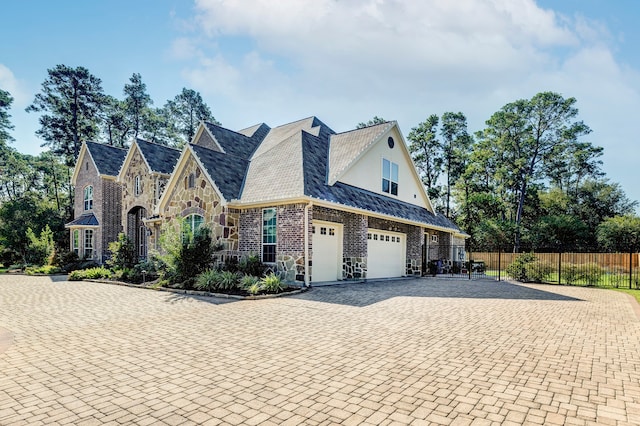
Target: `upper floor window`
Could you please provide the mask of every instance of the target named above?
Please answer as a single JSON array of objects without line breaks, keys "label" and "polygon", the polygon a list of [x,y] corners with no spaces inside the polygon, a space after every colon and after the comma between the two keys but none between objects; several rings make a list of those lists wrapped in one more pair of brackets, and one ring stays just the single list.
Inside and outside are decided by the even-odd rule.
[{"label": "upper floor window", "polygon": [[194,188],[195,186],[195,175],[194,173],[190,173],[187,179],[187,188]]},{"label": "upper floor window", "polygon": [[394,195],[398,195],[398,164],[397,164],[386,159],[382,159],[382,191],[389,194]]},{"label": "upper floor window", "polygon": [[84,188],[84,210],[92,210],[93,206],[93,188],[92,186],[88,186]]},{"label": "upper floor window", "polygon": [[140,175],[136,175],[134,181],[134,190],[135,196],[139,196],[142,192],[142,186],[141,177]]},{"label": "upper floor window", "polygon": [[276,208],[268,208],[263,210],[262,245],[262,261],[266,263],[275,263],[276,259]]}]

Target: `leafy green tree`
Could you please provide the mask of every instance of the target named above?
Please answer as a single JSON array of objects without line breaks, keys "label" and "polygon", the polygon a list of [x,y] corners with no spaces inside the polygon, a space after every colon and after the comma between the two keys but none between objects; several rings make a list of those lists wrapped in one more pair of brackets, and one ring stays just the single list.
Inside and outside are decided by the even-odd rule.
[{"label": "leafy green tree", "polygon": [[108,95],[105,98],[105,103],[102,112],[102,131],[108,145],[119,147],[126,147],[128,141],[127,139],[131,129],[129,120],[127,120],[126,107],[125,103],[112,96]]},{"label": "leafy green tree", "polygon": [[461,177],[465,170],[467,165],[473,140],[467,130],[467,123],[466,116],[461,112],[456,113],[450,112],[445,112],[442,117],[441,134],[442,138],[443,160],[443,166],[446,177],[445,200],[445,216],[451,217],[450,203],[451,199],[452,188],[456,181]]},{"label": "leafy green tree", "polygon": [[10,120],[11,115],[8,112],[11,106],[13,99],[9,92],[0,89],[0,150],[3,150],[7,143],[11,142],[15,139],[11,136],[10,132],[14,127]]},{"label": "leafy green tree", "polygon": [[387,122],[384,118],[376,116],[375,116],[367,122],[361,122],[357,124],[356,128],[359,129],[385,123],[386,122]]},{"label": "leafy green tree", "polygon": [[100,121],[100,112],[105,99],[100,79],[94,76],[84,67],[73,68],[65,65],[59,65],[47,70],[48,76],[42,84],[41,93],[36,94],[33,103],[26,108],[27,112],[42,112],[39,119],[40,127],[35,133],[45,141],[43,146],[49,146],[54,154],[62,156],[69,166],[73,166],[79,152],[82,141],[94,139],[98,133],[98,125]]},{"label": "leafy green tree", "polygon": [[199,92],[189,89],[183,88],[180,94],[176,95],[174,99],[168,101],[165,107],[170,113],[176,128],[185,143],[189,143],[194,136],[200,121],[207,121],[218,125],[222,125],[213,116],[210,109],[203,100]]},{"label": "leafy green tree", "polygon": [[137,138],[144,128],[144,121],[153,102],[146,90],[146,85],[142,80],[140,73],[134,73],[130,79],[130,83],[124,85],[124,96],[125,94],[124,105],[125,117],[128,123],[133,138]]},{"label": "leafy green tree", "polygon": [[623,252],[640,251],[640,217],[632,215],[625,215],[605,219],[598,227],[597,234],[598,240],[601,246],[607,250],[612,251]]},{"label": "leafy green tree", "polygon": [[50,265],[53,258],[55,246],[54,245],[53,233],[48,224],[41,230],[39,237],[38,237],[29,226],[26,231],[27,245],[25,255],[25,262],[37,266]]},{"label": "leafy green tree", "polygon": [[523,99],[507,104],[487,121],[487,127],[481,135],[487,143],[493,146],[499,157],[497,171],[515,203],[515,215],[516,233],[514,237],[514,249],[518,251],[521,240],[521,227],[529,186],[544,177],[544,163],[553,154],[564,154],[570,146],[577,144],[580,137],[589,133],[590,129],[581,121],[574,121],[579,111],[575,106],[576,100],[572,98],[564,99],[561,95],[551,92],[537,93],[531,100]]},{"label": "leafy green tree", "polygon": [[409,143],[409,150],[422,179],[427,188],[428,193],[431,199],[436,198],[439,194],[439,190],[437,186],[438,179],[442,171],[443,160],[442,149],[442,144],[437,138],[437,129],[439,121],[438,116],[434,114],[430,116],[416,127],[412,128],[408,136]]}]

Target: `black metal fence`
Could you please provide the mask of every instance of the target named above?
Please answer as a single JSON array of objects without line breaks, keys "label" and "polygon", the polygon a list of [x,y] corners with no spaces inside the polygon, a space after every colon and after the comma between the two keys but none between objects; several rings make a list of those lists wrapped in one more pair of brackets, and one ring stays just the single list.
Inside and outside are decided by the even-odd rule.
[{"label": "black metal fence", "polygon": [[462,250],[458,245],[446,248],[440,248],[437,256],[432,252],[427,254],[427,274],[474,279],[482,278],[499,280],[512,279],[523,281],[588,286],[640,289],[640,253],[565,252],[551,249],[524,249],[517,253],[499,249],[488,251],[474,251],[469,245]]}]

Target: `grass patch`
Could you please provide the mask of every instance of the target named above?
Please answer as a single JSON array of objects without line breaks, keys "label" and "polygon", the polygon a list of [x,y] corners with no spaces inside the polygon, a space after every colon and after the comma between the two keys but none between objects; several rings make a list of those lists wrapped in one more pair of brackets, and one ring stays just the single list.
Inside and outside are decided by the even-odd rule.
[{"label": "grass patch", "polygon": [[638,303],[640,303],[640,290],[635,289],[613,288],[611,289],[613,290],[623,292],[629,294],[635,298]]}]

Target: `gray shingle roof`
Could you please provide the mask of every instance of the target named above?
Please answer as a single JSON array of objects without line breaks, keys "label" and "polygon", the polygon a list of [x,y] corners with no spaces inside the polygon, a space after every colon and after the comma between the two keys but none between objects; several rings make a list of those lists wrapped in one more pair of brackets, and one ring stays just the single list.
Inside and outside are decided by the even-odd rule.
[{"label": "gray shingle roof", "polygon": [[177,149],[151,142],[138,138],[136,142],[140,150],[150,167],[152,172],[156,172],[166,174],[171,174],[180,156],[181,151]]},{"label": "gray shingle roof", "polygon": [[244,177],[246,173],[249,162],[245,159],[216,151],[197,145],[189,144],[214,182],[226,200],[230,200],[239,198]]},{"label": "gray shingle roof", "polygon": [[74,220],[66,224],[65,223],[65,227],[78,226],[98,226],[99,222],[93,213],[85,213],[80,216]]},{"label": "gray shingle roof", "polygon": [[332,185],[326,185],[328,145],[327,141],[304,133],[303,145],[305,194],[311,197],[347,206],[387,215],[394,217],[451,229],[460,230],[457,226],[445,217],[441,215],[435,215],[425,208],[339,182]]},{"label": "gray shingle roof", "polygon": [[281,142],[296,134],[298,134],[302,131],[318,136],[336,133],[318,119],[312,116],[298,121],[279,126],[270,130],[253,154],[252,159],[263,154],[273,148]]},{"label": "gray shingle roof", "polygon": [[249,159],[258,146],[266,133],[264,127],[269,128],[265,125],[258,126],[250,137],[244,134],[227,129],[211,123],[206,122],[205,125],[226,153],[234,156],[246,159]]},{"label": "gray shingle roof", "polygon": [[86,141],[85,143],[90,154],[98,170],[98,173],[102,175],[117,176],[127,154],[127,149],[115,147],[95,142]]}]

